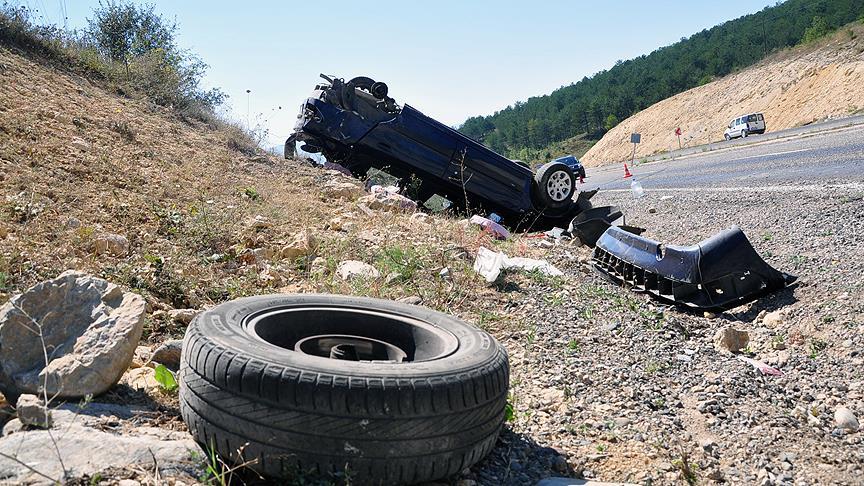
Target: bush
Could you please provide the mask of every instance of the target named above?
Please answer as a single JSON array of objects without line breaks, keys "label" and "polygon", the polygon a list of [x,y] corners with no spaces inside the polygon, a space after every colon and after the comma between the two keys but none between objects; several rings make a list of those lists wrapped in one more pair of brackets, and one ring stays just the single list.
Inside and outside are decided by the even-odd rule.
[{"label": "bush", "polygon": [[156,13],[152,5],[136,5],[126,0],[110,0],[95,9],[93,17],[88,19],[88,28],[82,33],[64,30],[54,26],[41,26],[32,21],[32,12],[26,7],[13,6],[5,1],[0,8],[0,41],[61,62],[68,67],[79,69],[106,79],[116,85],[118,92],[128,95],[141,95],[160,105],[176,109],[180,114],[212,124],[215,119],[214,110],[227,99],[227,95],[217,88],[205,90],[200,85],[208,67],[202,60],[193,54],[179,49],[175,41],[177,26]]},{"label": "bush", "polygon": [[827,35],[831,30],[825,18],[821,16],[814,16],[810,27],[806,28],[802,40],[804,44],[812,42]]}]

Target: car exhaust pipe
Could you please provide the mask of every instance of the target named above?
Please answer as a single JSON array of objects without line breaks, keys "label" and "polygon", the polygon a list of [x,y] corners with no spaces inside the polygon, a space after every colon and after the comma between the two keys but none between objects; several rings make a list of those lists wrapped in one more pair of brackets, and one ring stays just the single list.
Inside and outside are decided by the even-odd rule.
[{"label": "car exhaust pipe", "polygon": [[612,225],[598,240],[593,255],[593,266],[614,281],[632,286],[634,290],[646,292],[662,300],[693,309],[710,310],[725,310],[751,301],[762,295],[781,289],[793,283],[798,277],[778,271],[766,263],[757,253],[739,227],[733,226],[693,246],[665,245]]}]

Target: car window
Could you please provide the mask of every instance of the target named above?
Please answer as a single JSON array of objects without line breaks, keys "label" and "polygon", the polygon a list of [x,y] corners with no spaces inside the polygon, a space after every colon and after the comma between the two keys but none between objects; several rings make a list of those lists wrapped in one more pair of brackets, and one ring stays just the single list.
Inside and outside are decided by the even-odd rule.
[{"label": "car window", "polygon": [[749,122],[753,122],[757,121],[757,116],[754,114],[752,114],[748,116],[747,121]]},{"label": "car window", "polygon": [[764,119],[764,118],[763,114],[759,114],[758,113],[757,118],[759,121],[763,121]]}]

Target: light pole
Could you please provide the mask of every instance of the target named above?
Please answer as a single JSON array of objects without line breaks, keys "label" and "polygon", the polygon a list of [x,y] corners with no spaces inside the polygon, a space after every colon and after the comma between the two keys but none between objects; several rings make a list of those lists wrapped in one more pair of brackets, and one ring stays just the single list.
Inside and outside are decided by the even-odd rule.
[{"label": "light pole", "polygon": [[247,130],[251,130],[250,123],[250,101],[251,91],[252,90],[248,89],[246,90],[247,96]]}]

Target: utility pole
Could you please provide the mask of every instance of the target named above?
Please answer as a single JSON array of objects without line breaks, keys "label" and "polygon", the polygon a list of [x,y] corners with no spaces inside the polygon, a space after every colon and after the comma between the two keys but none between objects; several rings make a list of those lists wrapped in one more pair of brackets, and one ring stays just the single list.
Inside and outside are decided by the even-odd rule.
[{"label": "utility pole", "polygon": [[248,89],[246,90],[247,96],[247,130],[251,130],[250,117],[250,97],[251,91],[252,90]]}]

